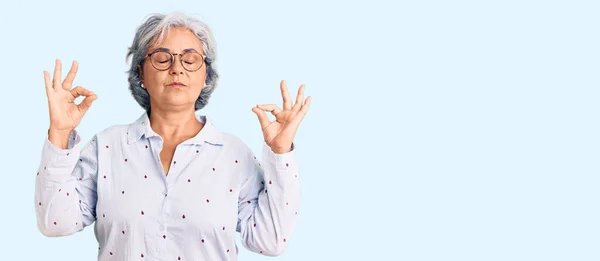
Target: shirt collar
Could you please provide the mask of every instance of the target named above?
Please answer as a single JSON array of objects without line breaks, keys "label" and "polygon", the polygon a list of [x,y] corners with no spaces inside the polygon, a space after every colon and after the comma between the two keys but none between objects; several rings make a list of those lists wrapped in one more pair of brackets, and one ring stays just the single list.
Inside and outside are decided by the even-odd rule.
[{"label": "shirt collar", "polygon": [[[220,138],[219,131],[214,127],[210,118],[204,115],[196,115],[196,118],[204,125],[200,132],[195,136],[188,140],[181,143],[182,144],[196,144],[198,145],[206,143],[215,144],[222,144]],[[160,136],[152,130],[147,112],[144,112],[135,122],[131,123],[128,127],[127,136],[127,140],[128,144],[132,144],[142,139],[148,139],[155,136]]]}]

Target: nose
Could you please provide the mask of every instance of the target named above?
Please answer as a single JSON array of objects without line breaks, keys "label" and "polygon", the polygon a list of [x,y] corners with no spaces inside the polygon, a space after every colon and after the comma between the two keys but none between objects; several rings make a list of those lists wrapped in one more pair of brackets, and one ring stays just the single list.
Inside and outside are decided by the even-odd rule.
[{"label": "nose", "polygon": [[185,73],[183,71],[184,69],[181,63],[182,62],[180,58],[181,57],[176,57],[178,56],[177,54],[170,69],[170,74],[175,75],[181,74]]}]

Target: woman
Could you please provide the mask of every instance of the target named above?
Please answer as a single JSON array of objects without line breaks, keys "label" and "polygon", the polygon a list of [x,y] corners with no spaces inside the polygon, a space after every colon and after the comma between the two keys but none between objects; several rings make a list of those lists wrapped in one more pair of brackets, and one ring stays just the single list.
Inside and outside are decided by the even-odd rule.
[{"label": "woman", "polygon": [[[95,232],[99,245],[98,260],[237,260],[236,232],[240,232],[241,242],[248,250],[268,256],[278,256],[286,247],[294,230],[299,203],[299,173],[294,151],[293,137],[310,104],[310,96],[304,101],[302,85],[293,106],[284,81],[280,86],[283,99],[283,110],[272,104],[251,108],[258,118],[264,137],[261,165],[247,145],[235,137],[219,131],[206,116],[196,116],[195,112],[204,107],[217,84],[218,75],[214,68],[215,48],[210,29],[202,21],[177,13],[166,15],[151,15],[138,28],[127,56],[133,58],[128,79],[133,97],[147,111],[130,125],[114,125],[97,134],[79,151],[80,137],[76,129],[83,116],[97,97],[94,93],[79,86],[71,88],[79,66],[75,61],[65,79],[61,84],[61,62],[57,59],[52,81],[48,72],[44,72],[50,115],[50,127],[43,149],[42,160],[36,179],[35,204],[39,230],[45,235],[53,237],[70,235],[95,222]],[[267,118],[266,111],[275,115],[276,120],[272,122]],[[78,106],[74,101],[78,96],[86,96]]]}]

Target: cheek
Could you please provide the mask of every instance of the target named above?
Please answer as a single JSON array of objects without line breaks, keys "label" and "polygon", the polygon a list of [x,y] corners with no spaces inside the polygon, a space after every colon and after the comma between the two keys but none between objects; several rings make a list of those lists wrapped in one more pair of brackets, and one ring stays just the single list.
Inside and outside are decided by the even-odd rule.
[{"label": "cheek", "polygon": [[204,87],[206,79],[206,73],[202,72],[203,73],[199,73],[191,75],[190,79],[190,83],[194,85],[194,86],[198,86],[201,90]]},{"label": "cheek", "polygon": [[143,77],[145,82],[148,84],[155,82],[159,79],[160,79],[160,71],[154,70],[150,64],[146,63],[144,66]]},{"label": "cheek", "polygon": [[167,80],[167,74],[160,72],[152,72],[147,75],[145,75],[144,80],[145,86],[148,90],[149,91],[152,89],[158,88],[162,88],[165,83]]}]

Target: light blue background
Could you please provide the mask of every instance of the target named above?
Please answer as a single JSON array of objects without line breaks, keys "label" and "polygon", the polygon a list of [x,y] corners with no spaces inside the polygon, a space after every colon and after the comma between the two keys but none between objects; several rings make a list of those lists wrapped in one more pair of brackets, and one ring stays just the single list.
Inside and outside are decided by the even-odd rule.
[{"label": "light blue background", "polygon": [[219,86],[203,114],[208,114],[220,129],[242,138],[256,153],[260,152],[261,136],[258,122],[250,107],[260,103],[281,103],[278,81],[286,78],[293,93],[302,82],[314,102],[295,139],[303,173],[301,206],[298,227],[286,253],[274,259],[253,254],[240,247],[241,260],[600,260],[599,163],[599,46],[600,5],[598,1],[404,1],[392,4],[379,1],[337,2],[298,1],[293,3],[254,1],[235,2],[199,1],[119,1],[88,3],[81,1],[3,1],[0,5],[0,69],[2,128],[1,236],[0,255],[2,260],[95,260],[97,249],[92,227],[67,238],[46,238],[37,231],[34,210],[34,180],[49,120],[42,70],[52,70],[55,57],[64,60],[64,77],[73,58],[81,63],[76,83],[96,92],[99,96],[79,127],[85,141],[112,124],[127,124],[143,113],[127,90],[125,55],[136,28],[149,13],[179,11],[200,15],[214,29],[218,50]]}]

